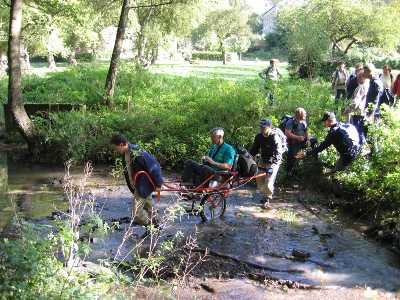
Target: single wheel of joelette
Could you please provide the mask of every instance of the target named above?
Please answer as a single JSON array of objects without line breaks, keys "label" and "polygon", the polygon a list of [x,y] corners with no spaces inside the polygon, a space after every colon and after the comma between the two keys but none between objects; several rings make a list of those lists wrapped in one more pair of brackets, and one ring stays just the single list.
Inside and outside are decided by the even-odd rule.
[{"label": "single wheel of joelette", "polygon": [[226,207],[226,196],[222,193],[216,193],[212,194],[208,194],[203,197],[200,204],[200,215],[203,221],[206,221],[214,219],[220,217],[222,217],[225,211]]}]

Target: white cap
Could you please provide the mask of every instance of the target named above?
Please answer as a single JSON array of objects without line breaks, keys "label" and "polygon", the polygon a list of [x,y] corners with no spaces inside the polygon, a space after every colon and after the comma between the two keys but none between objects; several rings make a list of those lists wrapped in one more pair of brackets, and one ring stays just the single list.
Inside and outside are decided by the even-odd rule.
[{"label": "white cap", "polygon": [[224,129],[220,127],[215,127],[217,128],[213,128],[210,132],[211,134],[220,136],[224,136]]}]

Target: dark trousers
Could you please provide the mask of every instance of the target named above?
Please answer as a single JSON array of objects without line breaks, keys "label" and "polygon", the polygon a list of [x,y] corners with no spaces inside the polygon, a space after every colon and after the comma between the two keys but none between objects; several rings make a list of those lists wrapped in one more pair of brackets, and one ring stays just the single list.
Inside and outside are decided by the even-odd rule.
[{"label": "dark trousers", "polygon": [[[299,151],[303,150],[307,148],[307,143],[306,141],[300,142],[295,142],[291,141],[288,145],[288,149],[286,161],[286,169],[288,173],[292,172],[296,161],[295,155],[299,153]],[[309,136],[310,146],[312,149],[316,146],[317,142],[317,138],[313,136]]]},{"label": "dark trousers", "polygon": [[208,166],[203,164],[200,164],[195,161],[191,160],[187,160],[185,163],[182,178],[183,183],[186,184],[193,184],[194,186],[198,186],[202,183],[209,177],[213,174],[215,174],[215,170]]},{"label": "dark trousers", "polygon": [[358,154],[360,150],[358,147],[353,147],[349,152],[344,154],[340,154],[340,156],[336,163],[334,168],[332,171],[332,173],[334,173],[338,171],[342,171],[347,169],[350,165],[357,157]]},{"label": "dark trousers", "polygon": [[345,99],[346,99],[346,90],[344,89],[337,89],[336,92],[335,101],[337,102],[340,98]]},{"label": "dark trousers", "polygon": [[358,115],[352,115],[350,119],[350,124],[354,125],[359,133],[360,143],[362,146],[366,141],[366,133],[365,120],[364,116]]},{"label": "dark trousers", "polygon": [[290,144],[289,142],[288,149],[286,163],[286,169],[288,173],[292,172],[296,161],[295,155],[299,153],[298,152],[307,147],[306,142],[302,142],[294,143],[296,142],[291,142]]}]

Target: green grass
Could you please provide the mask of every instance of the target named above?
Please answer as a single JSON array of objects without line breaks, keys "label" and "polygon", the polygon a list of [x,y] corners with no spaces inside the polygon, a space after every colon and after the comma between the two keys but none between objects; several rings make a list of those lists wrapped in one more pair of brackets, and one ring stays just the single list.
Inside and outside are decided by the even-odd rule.
[{"label": "green grass", "polygon": [[276,214],[279,219],[288,224],[294,227],[298,227],[301,223],[301,219],[293,209],[287,209],[289,208],[281,209],[281,208],[277,210]]},{"label": "green grass", "polygon": [[[249,80],[258,78],[258,73],[269,66],[269,61],[264,61],[252,62],[246,61],[231,63],[224,65],[220,62],[210,61],[200,61],[193,64],[161,64],[155,65],[150,68],[150,72],[158,74],[166,74],[182,76],[193,76],[201,78],[215,78],[231,80]],[[287,63],[280,63],[279,68],[283,76],[287,77],[288,73],[287,68]]]}]

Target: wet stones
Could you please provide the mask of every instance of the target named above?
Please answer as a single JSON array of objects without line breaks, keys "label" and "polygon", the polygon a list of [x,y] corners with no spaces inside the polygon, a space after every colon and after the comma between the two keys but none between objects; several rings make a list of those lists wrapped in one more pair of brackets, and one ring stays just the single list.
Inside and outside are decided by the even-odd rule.
[{"label": "wet stones", "polygon": [[311,256],[309,252],[303,250],[293,249],[292,252],[292,256],[296,259],[303,260],[307,260]]},{"label": "wet stones", "polygon": [[322,237],[327,238],[332,238],[333,234],[332,232],[332,228],[328,225],[314,225],[316,224],[312,225],[312,229],[314,233]]}]

